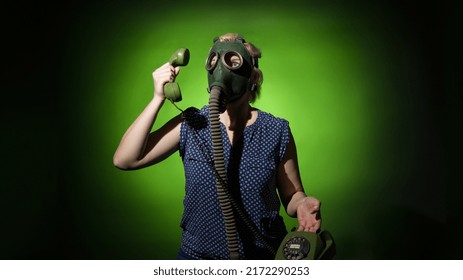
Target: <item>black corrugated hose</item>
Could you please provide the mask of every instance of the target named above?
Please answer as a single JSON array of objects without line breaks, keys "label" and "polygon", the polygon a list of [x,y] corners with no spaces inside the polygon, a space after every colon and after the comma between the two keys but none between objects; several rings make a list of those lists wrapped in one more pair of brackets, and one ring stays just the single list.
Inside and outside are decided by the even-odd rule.
[{"label": "black corrugated hose", "polygon": [[227,193],[227,174],[224,161],[222,136],[219,116],[220,114],[220,96],[221,92],[219,88],[213,87],[210,92],[209,107],[209,115],[212,143],[214,164],[216,171],[216,185],[218,198],[222,212],[224,216],[226,237],[230,256],[230,259],[235,260],[240,259],[237,228],[232,206]]}]

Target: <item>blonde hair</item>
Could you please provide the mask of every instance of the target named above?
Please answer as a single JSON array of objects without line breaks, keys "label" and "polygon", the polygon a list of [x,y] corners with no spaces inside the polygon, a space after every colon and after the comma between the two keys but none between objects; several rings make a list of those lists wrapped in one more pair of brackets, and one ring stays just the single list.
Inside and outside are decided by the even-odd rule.
[{"label": "blonde hair", "polygon": [[249,102],[252,103],[260,96],[261,88],[263,81],[263,75],[262,71],[258,67],[257,61],[261,58],[261,52],[256,46],[249,42],[246,42],[243,37],[239,34],[235,33],[227,33],[218,37],[220,42],[225,42],[242,41],[248,52],[254,59],[255,63],[251,76],[251,80],[256,86],[254,90],[251,93]]}]

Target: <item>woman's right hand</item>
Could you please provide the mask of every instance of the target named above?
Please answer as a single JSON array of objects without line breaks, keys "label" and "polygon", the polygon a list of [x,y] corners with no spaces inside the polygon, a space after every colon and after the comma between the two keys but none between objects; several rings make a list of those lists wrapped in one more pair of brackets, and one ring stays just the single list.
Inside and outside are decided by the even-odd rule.
[{"label": "woman's right hand", "polygon": [[180,67],[174,67],[169,63],[165,63],[165,64],[161,66],[152,73],[153,80],[154,84],[154,95],[155,97],[159,97],[165,100],[164,85],[169,82],[174,82],[176,77],[179,73]]}]

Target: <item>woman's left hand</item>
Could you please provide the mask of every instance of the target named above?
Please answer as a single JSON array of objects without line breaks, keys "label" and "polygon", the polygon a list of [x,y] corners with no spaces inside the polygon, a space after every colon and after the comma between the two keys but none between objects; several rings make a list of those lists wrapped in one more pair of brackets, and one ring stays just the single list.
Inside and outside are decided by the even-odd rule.
[{"label": "woman's left hand", "polygon": [[302,198],[297,207],[297,217],[299,224],[298,231],[313,232],[317,232],[320,230],[321,224],[320,201],[313,197],[307,196],[309,197]]}]

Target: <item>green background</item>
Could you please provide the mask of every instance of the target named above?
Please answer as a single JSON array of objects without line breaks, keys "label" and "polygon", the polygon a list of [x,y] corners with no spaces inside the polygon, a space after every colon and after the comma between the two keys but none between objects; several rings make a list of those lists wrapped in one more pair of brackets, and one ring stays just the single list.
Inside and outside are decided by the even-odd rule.
[{"label": "green background", "polygon": [[[2,231],[0,253],[1,259],[174,259],[180,243],[181,233],[179,224],[183,208],[184,178],[181,160],[177,153],[158,165],[136,171],[124,172],[112,166],[112,156],[125,130],[149,102],[153,91],[151,73],[168,59],[175,49],[187,46],[192,54],[189,65],[182,68],[177,79],[184,96],[178,107],[200,107],[208,102],[207,79],[204,63],[214,37],[229,32],[238,32],[261,49],[263,54],[259,63],[264,75],[262,94],[254,106],[288,120],[296,141],[302,179],[307,193],[322,200],[323,228],[329,230],[335,238],[339,259],[442,259],[459,258],[457,230],[449,224],[456,215],[449,208],[453,203],[452,187],[458,185],[452,175],[453,159],[450,147],[454,140],[452,133],[460,123],[455,120],[456,97],[453,93],[462,90],[457,81],[461,76],[455,61],[459,62],[458,47],[452,41],[457,5],[426,4],[416,1],[397,3],[386,1],[295,1],[190,1],[160,2],[146,1],[127,4],[121,1],[59,5],[36,4],[28,9],[13,6],[14,16],[4,21],[9,30],[5,95],[2,177]],[[163,123],[179,112],[167,102],[159,114],[158,123]],[[289,229],[298,223],[283,213]]]}]

